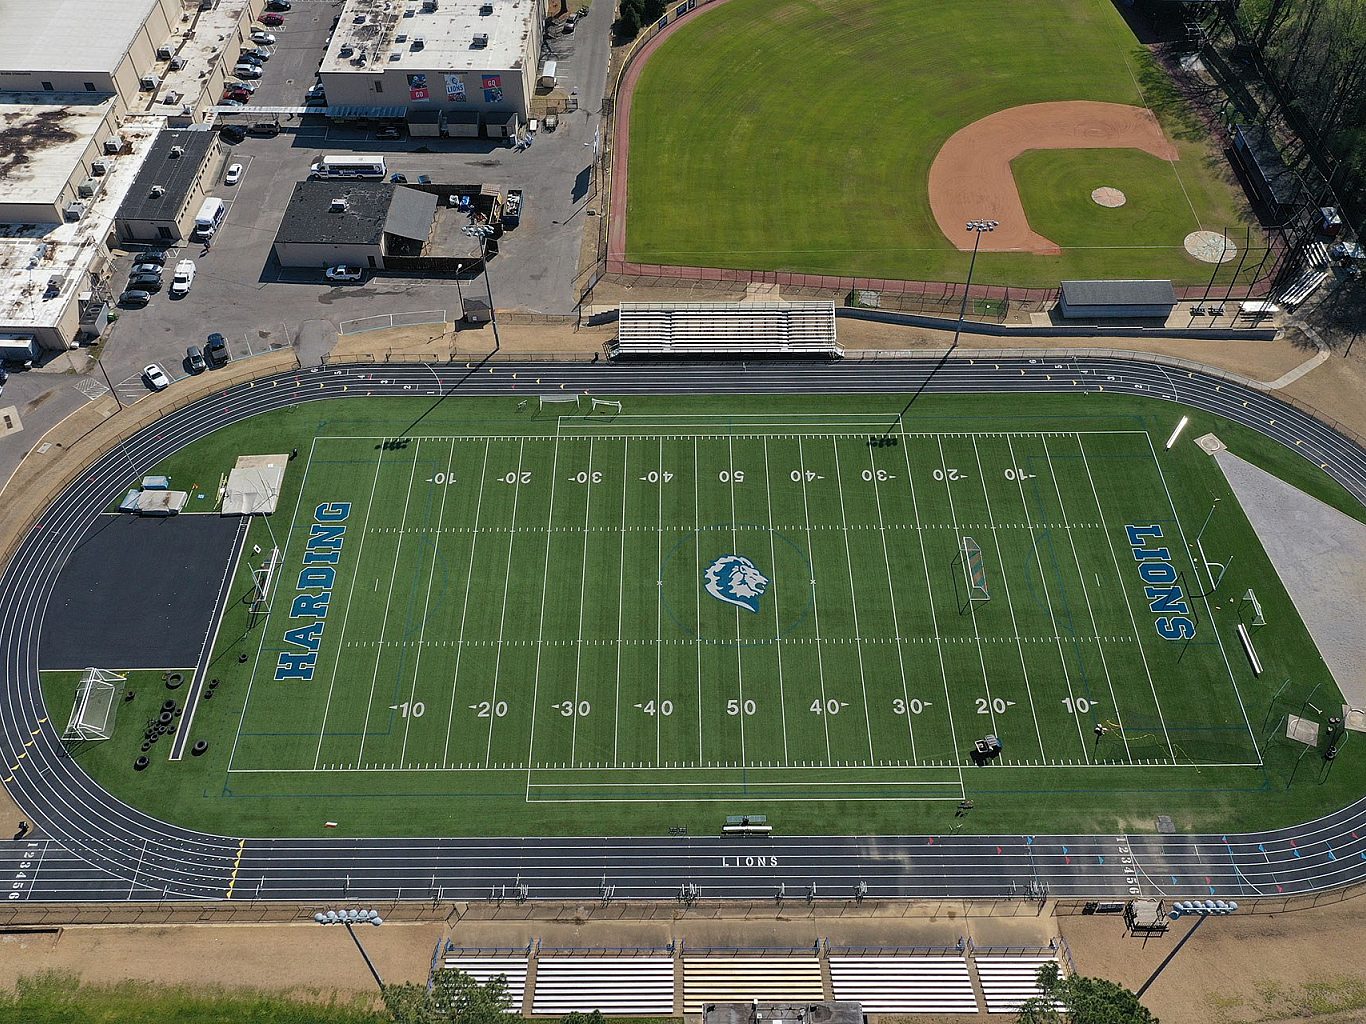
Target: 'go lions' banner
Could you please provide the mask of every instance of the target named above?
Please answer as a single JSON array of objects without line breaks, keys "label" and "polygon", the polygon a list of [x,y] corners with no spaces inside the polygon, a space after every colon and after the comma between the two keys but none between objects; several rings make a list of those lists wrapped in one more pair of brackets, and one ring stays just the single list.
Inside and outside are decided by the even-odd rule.
[{"label": "'go lions' banner", "polygon": [[465,83],[459,74],[448,73],[444,75],[447,102],[467,103],[467,95]]}]

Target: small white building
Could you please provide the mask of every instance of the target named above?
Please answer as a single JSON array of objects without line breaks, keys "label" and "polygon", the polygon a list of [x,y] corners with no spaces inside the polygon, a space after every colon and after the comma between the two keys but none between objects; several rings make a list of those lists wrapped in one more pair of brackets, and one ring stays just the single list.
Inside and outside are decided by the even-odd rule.
[{"label": "small white building", "polygon": [[486,133],[497,136],[515,132],[520,119],[525,120],[536,87],[546,0],[347,0],[319,72],[333,113],[350,108],[358,118],[385,116],[397,120],[412,112],[433,110],[480,115]]}]

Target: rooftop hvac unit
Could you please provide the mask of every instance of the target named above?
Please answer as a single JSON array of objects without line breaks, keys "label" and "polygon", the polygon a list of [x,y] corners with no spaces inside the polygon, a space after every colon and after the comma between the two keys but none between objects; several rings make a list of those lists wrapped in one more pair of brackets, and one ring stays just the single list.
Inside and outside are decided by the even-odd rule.
[{"label": "rooftop hvac unit", "polygon": [[89,198],[95,195],[99,187],[100,182],[94,177],[87,179],[78,185],[77,192],[78,196],[84,198]]},{"label": "rooftop hvac unit", "polygon": [[54,296],[60,293],[66,282],[66,276],[62,273],[57,273],[50,276],[46,288],[48,296]]},{"label": "rooftop hvac unit", "polygon": [[182,70],[187,65],[187,61],[184,58],[176,57],[171,59],[169,66],[172,71]]},{"label": "rooftop hvac unit", "polygon": [[112,135],[104,142],[104,152],[108,155],[116,155],[122,151],[124,144],[122,138],[118,135]]},{"label": "rooftop hvac unit", "polygon": [[158,47],[156,53],[157,60],[170,60],[174,54],[174,49],[169,43]]},{"label": "rooftop hvac unit", "polygon": [[422,9],[425,12],[436,12],[439,8],[439,4],[438,0],[423,0]]},{"label": "rooftop hvac unit", "polygon": [[489,35],[486,33],[475,33],[473,37],[472,44],[473,48],[486,48],[489,41]]},{"label": "rooftop hvac unit", "polygon": [[400,33],[395,35],[395,43],[403,43],[407,41],[408,37],[406,33]]},{"label": "rooftop hvac unit", "polygon": [[347,211],[349,204],[346,198],[343,197],[339,198],[332,198],[330,208],[332,212],[343,212]]},{"label": "rooftop hvac unit", "polygon": [[155,91],[159,85],[161,80],[159,76],[155,75],[149,75],[141,77],[140,86],[142,91]]},{"label": "rooftop hvac unit", "polygon": [[152,198],[161,198],[166,192],[166,187],[161,184],[154,184],[151,189],[150,192]]},{"label": "rooftop hvac unit", "polygon": [[64,220],[67,222],[75,222],[80,220],[86,211],[86,204],[78,202],[72,202],[64,209]]},{"label": "rooftop hvac unit", "polygon": [[411,51],[419,51],[425,48],[425,37],[419,35],[414,38],[411,45]]},{"label": "rooftop hvac unit", "polygon": [[494,8],[492,2],[486,2],[481,5],[479,11],[480,15],[485,16],[492,15]]},{"label": "rooftop hvac unit", "polygon": [[171,147],[169,153],[169,157],[173,159],[177,159],[184,155],[185,151],[184,146],[176,145]]},{"label": "rooftop hvac unit", "polygon": [[97,159],[91,162],[91,171],[92,175],[97,177],[105,175],[109,169],[109,161],[102,159]]}]

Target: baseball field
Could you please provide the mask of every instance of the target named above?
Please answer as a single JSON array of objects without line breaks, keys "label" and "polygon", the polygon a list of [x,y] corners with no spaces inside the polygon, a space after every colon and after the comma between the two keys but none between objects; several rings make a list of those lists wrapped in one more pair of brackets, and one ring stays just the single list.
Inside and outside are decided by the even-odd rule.
[{"label": "baseball field", "polygon": [[[728,0],[693,11],[643,59],[630,101],[625,258],[640,263],[774,270],[933,281],[963,279],[971,240],[962,218],[996,218],[1002,226],[983,240],[975,281],[1022,286],[1053,286],[1062,278],[1159,277],[1192,284],[1208,281],[1213,267],[1190,256],[1182,243],[1199,229],[1223,233],[1242,250],[1250,214],[1226,160],[1108,0],[990,0],[964,6],[886,0]],[[1037,115],[1066,108],[1132,112],[1144,138],[1111,122]],[[1095,189],[1116,189],[1124,205],[1104,207],[1091,198]],[[1262,254],[1254,232],[1246,274]],[[1220,280],[1234,269],[1232,258],[1219,271]]]},{"label": "baseball field", "polygon": [[[103,518],[86,551],[118,527],[123,554],[148,564],[181,532],[210,524],[219,481],[239,454],[294,449],[275,514],[256,517],[234,552],[222,539],[175,569],[214,591],[229,566],[221,619],[179,628],[185,664],[152,657],[161,620],[135,609],[96,628],[143,640],[148,655],[98,667],[129,672],[113,738],[76,747],[76,759],[114,794],[166,818],[218,832],[316,834],[331,820],[353,834],[637,834],[679,825],[708,831],[723,814],[765,811],[787,831],[896,833],[943,826],[961,800],[975,802],[969,829],[1136,829],[1165,813],[1189,829],[1286,821],[1343,803],[1360,777],[1361,759],[1349,757],[1322,778],[1306,770],[1290,791],[1293,751],[1267,740],[1284,708],[1333,682],[1218,468],[1191,439],[1211,427],[1237,452],[1346,510],[1352,500],[1310,464],[1247,429],[1194,412],[1184,441],[1169,452],[1162,446],[1182,408],[1136,397],[1017,397],[1003,416],[998,398],[925,396],[899,421],[904,395],[871,399],[789,398],[654,400],[541,408],[537,399],[341,400],[263,415],[192,444],[157,469],[192,489],[191,513],[164,522]],[[1268,621],[1256,634],[1266,671],[1254,676],[1235,637],[1252,586]],[[170,700],[177,727],[207,747],[176,761],[147,729]],[[202,643],[210,693],[192,702],[162,683],[170,670],[189,678]],[[44,672],[49,713],[64,722],[79,673]],[[1207,557],[1233,565],[1211,596],[1212,568],[1191,544],[1199,530]],[[263,600],[258,571],[281,552]],[[990,735],[1001,748],[974,758],[974,742]],[[78,587],[101,575],[86,561]]]}]

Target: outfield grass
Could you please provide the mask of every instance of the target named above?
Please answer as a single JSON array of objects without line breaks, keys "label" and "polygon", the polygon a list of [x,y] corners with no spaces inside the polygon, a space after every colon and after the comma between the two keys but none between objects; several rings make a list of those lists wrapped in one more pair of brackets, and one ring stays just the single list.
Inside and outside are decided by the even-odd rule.
[{"label": "outfield grass", "polygon": [[[706,832],[730,809],[766,810],[785,832],[942,830],[962,795],[977,801],[969,830],[1143,830],[1164,813],[1184,828],[1236,828],[1302,819],[1359,793],[1365,759],[1346,750],[1323,785],[1304,772],[1286,793],[1290,754],[1272,746],[1258,767],[1261,726],[1273,691],[1290,676],[1286,699],[1298,700],[1327,673],[1216,466],[1189,439],[1213,428],[1235,452],[1360,518],[1364,510],[1312,465],[1248,430],[1195,411],[1181,446],[1161,451],[1179,409],[1153,400],[1059,396],[999,397],[921,397],[896,445],[869,447],[870,416],[891,420],[903,396],[859,397],[753,398],[741,420],[721,401],[626,399],[626,417],[587,428],[518,410],[514,399],[450,400],[420,420],[422,433],[392,440],[427,404],[366,398],[297,407],[207,437],[156,468],[176,479],[216,479],[238,454],[300,447],[271,525],[288,552],[272,615],[252,625],[241,602],[230,605],[215,653],[216,698],[198,709],[192,735],[211,742],[204,757],[132,772],[146,709],[130,705],[114,739],[75,756],[114,793],[164,817],[230,834],[318,834],[330,819],[346,834],[650,833],[678,823]],[[1200,605],[1197,638],[1187,650],[1156,637],[1123,526],[1154,522],[1192,534],[1216,497],[1224,500],[1204,536],[1207,552],[1238,552],[1222,593],[1255,587],[1271,623],[1256,634],[1266,672],[1254,680],[1233,636],[1237,602]],[[313,680],[274,679],[286,630],[307,622],[286,617],[317,506],[343,500],[352,504]],[[772,581],[755,614],[702,593],[702,569],[726,552],[749,556]],[[967,532],[981,544],[992,595],[988,604],[966,605],[956,538]],[[974,769],[964,756],[971,739],[991,730],[1007,741],[1002,765]],[[60,716],[70,707],[71,676],[45,675],[49,706]],[[160,704],[159,679],[138,682],[139,700]],[[1192,569],[1179,538],[1170,541],[1174,562]],[[256,523],[249,541],[270,545],[266,523]],[[1095,743],[1093,725],[1121,725]]]},{"label": "outfield grass", "polygon": [[[1198,224],[1240,237],[1247,213],[1224,162],[1107,0],[983,0],[972,7],[886,0],[831,0],[815,4],[789,0],[733,0],[696,15],[653,55],[643,70],[632,106],[627,257],[642,262],[930,280],[961,280],[965,258],[944,238],[932,216],[927,191],[928,168],[952,133],[990,113],[1031,102],[1089,100],[1153,106],[1182,158],[1140,186],[1150,217],[1131,219],[1128,230],[1097,243],[1090,233],[1116,223],[1110,212],[1031,191],[1025,209],[1036,228],[1048,222],[1066,251],[1058,257],[987,253],[978,258],[976,281],[1050,287],[1065,277],[1164,277],[1191,284],[1206,281],[1211,270],[1183,253],[1182,238]],[[1091,155],[1082,183],[1068,179],[1071,153],[1054,151],[1029,157],[1033,179],[1094,187],[1130,178],[1128,155],[1114,150]]]}]

